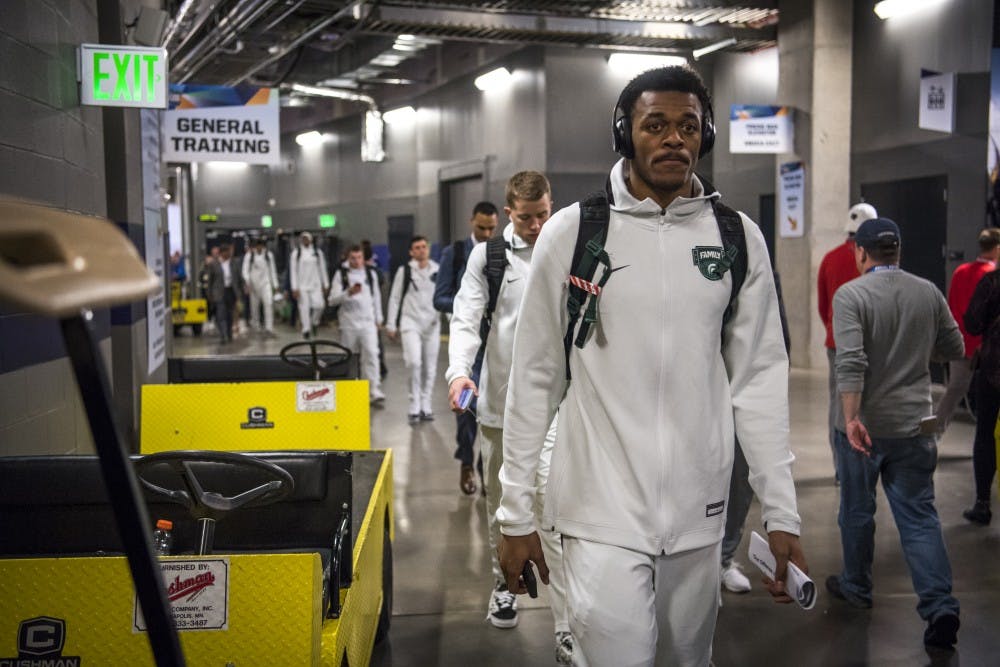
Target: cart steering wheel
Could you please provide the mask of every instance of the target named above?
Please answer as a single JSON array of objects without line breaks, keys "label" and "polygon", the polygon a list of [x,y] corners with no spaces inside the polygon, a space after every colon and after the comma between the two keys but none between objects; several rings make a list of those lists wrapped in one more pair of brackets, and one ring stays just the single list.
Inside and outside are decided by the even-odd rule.
[{"label": "cart steering wheel", "polygon": [[[234,452],[195,450],[183,450],[157,453],[145,456],[135,462],[136,475],[143,486],[151,492],[183,506],[197,519],[221,520],[226,514],[241,507],[269,505],[286,497],[294,491],[294,481],[290,473],[276,464],[254,457]],[[199,482],[192,468],[192,463],[207,463],[220,464],[240,470],[254,470],[265,473],[272,480],[232,496],[225,496],[219,493],[205,490]],[[183,481],[184,489],[166,489],[146,480],[144,473],[161,464],[169,467]]]},{"label": "cart steering wheel", "polygon": [[[348,362],[353,354],[350,349],[334,341],[318,339],[294,342],[283,347],[280,352],[280,358],[285,362],[293,366],[308,369],[313,372],[314,380],[321,380],[322,371],[330,367]],[[290,356],[292,352],[301,347],[309,347],[309,359]],[[317,348],[331,348],[328,350],[321,351]]]}]

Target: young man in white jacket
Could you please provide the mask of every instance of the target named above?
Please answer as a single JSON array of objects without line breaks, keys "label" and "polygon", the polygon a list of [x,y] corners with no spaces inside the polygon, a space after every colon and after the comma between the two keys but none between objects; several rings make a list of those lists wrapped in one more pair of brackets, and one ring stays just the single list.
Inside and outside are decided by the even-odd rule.
[{"label": "young man in white jacket", "polygon": [[[510,589],[525,592],[519,577],[526,559],[535,562],[544,582],[549,574],[536,529],[554,529],[563,535],[563,559],[576,665],[709,665],[719,594],[719,560],[735,433],[743,447],[777,567],[778,581],[767,584],[776,601],[791,602],[782,584],[789,558],[807,570],[798,539],[799,527],[788,442],[787,363],[770,266],[762,232],[743,215],[748,267],[733,317],[722,327],[733,278],[698,260],[697,248],[722,252],[721,236],[709,195],[694,172],[698,159],[712,144],[710,96],[696,73],[683,66],[641,73],[622,92],[614,118],[617,149],[625,156],[611,171],[608,187],[613,199],[605,244],[612,271],[599,297],[597,319],[583,348],[570,349],[568,382],[563,343],[567,328],[566,293],[580,218],[578,203],[558,212],[548,221],[536,247],[516,330],[504,425],[500,560]],[[548,427],[558,407],[560,421],[541,523],[534,521],[535,471]]]},{"label": "young man in white jacket", "polygon": [[[497,558],[496,547],[500,536],[496,516],[500,496],[499,471],[503,461],[504,406],[507,395],[507,379],[511,371],[513,336],[535,242],[543,225],[551,214],[551,195],[548,180],[539,172],[525,171],[514,175],[507,183],[505,211],[511,222],[503,231],[506,265],[492,318],[492,326],[487,338],[478,386],[471,378],[473,365],[481,343],[480,323],[488,307],[489,285],[486,275],[488,242],[475,246],[469,256],[459,291],[455,297],[450,325],[448,381],[450,406],[459,413],[459,399],[463,389],[472,389],[478,397],[477,415],[484,470],[488,532],[494,579],[488,610],[488,620],[498,628],[511,628],[517,625],[516,597],[508,588]],[[570,664],[573,648],[566,611],[560,568],[561,552],[558,535],[547,531],[543,537],[543,544],[553,572],[550,600],[555,622],[556,659],[559,664]],[[551,417],[544,446],[536,454],[532,483],[543,495],[556,422]]]},{"label": "young man in white jacket", "polygon": [[382,303],[378,282],[374,278],[374,270],[366,266],[361,245],[354,245],[348,249],[348,269],[340,271],[334,280],[329,299],[329,305],[339,306],[338,319],[342,344],[360,355],[360,367],[362,378],[368,380],[371,403],[380,404],[386,396],[381,389],[378,355],[378,331],[383,322]]},{"label": "young man in white jacket", "polygon": [[329,289],[329,280],[324,255],[315,247],[311,233],[303,231],[299,238],[299,248],[292,251],[289,262],[290,282],[293,296],[297,301],[303,336],[307,340],[318,325],[323,308],[325,292]]},{"label": "young man in white jacket", "polygon": [[267,335],[274,335],[274,292],[278,284],[277,272],[273,254],[267,248],[265,238],[259,237],[254,241],[252,250],[245,255],[242,274],[249,295],[250,307],[249,322],[252,329],[259,331],[261,327],[261,320],[260,311],[263,306],[264,314],[264,330]]},{"label": "young man in white jacket", "polygon": [[432,421],[432,396],[440,342],[440,316],[433,306],[434,289],[439,268],[438,264],[429,258],[430,248],[427,239],[421,235],[411,238],[409,249],[410,261],[397,269],[390,291],[385,328],[390,340],[402,339],[404,362],[410,373],[408,421],[411,426],[422,421]]}]

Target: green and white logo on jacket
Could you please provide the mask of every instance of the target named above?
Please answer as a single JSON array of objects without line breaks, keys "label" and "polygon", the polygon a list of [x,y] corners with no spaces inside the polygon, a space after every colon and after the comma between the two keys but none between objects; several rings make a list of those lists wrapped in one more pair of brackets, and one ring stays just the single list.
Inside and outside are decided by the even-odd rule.
[{"label": "green and white logo on jacket", "polygon": [[721,247],[717,246],[697,246],[692,249],[693,264],[698,267],[702,275],[706,278],[713,281],[721,280],[724,274],[732,262]]}]

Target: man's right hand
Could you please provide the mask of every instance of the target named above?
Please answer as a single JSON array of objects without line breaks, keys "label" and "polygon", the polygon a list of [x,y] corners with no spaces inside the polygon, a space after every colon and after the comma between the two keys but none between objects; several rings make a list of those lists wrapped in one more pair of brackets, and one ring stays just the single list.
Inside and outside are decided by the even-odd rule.
[{"label": "man's right hand", "polygon": [[528,593],[521,576],[526,561],[532,561],[538,569],[538,573],[543,583],[549,584],[549,571],[544,556],[539,536],[537,531],[524,536],[513,536],[501,535],[498,551],[499,562],[507,583],[508,591],[517,594]]},{"label": "man's right hand", "polygon": [[361,291],[362,287],[360,283],[355,283],[350,286],[348,290],[348,295],[353,296],[357,294]]},{"label": "man's right hand", "polygon": [[453,412],[461,414],[466,411],[459,407],[459,401],[462,391],[467,388],[471,389],[476,397],[480,396],[476,384],[468,377],[462,376],[454,379],[449,386],[449,400],[450,408]]}]

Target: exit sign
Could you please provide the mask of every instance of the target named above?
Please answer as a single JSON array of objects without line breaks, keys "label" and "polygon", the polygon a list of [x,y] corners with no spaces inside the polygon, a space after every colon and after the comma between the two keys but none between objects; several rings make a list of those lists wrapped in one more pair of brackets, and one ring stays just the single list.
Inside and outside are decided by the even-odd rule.
[{"label": "exit sign", "polygon": [[81,83],[81,103],[85,105],[155,108],[168,108],[168,59],[166,49],[92,44],[82,44],[79,49],[79,79]]}]

